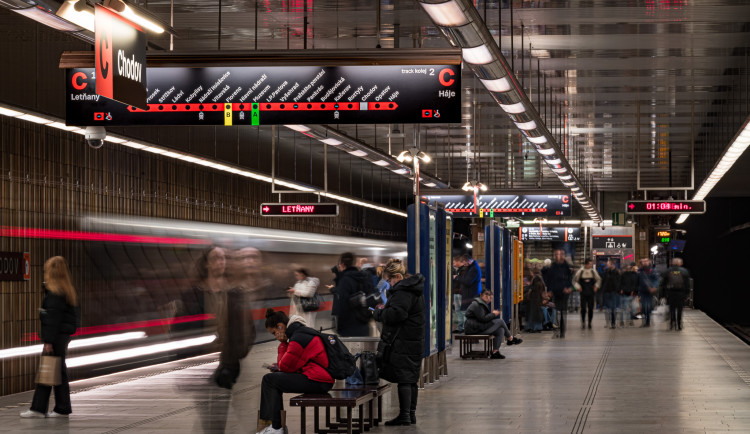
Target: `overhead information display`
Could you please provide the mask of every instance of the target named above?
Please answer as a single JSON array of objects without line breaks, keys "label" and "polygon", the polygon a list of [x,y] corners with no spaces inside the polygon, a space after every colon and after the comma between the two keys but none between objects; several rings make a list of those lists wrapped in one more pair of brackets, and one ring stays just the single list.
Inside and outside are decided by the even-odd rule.
[{"label": "overhead information display", "polygon": [[701,214],[706,213],[706,206],[705,201],[701,200],[635,200],[626,202],[626,212],[630,214]]},{"label": "overhead information display", "polygon": [[581,231],[580,227],[553,227],[525,226],[520,229],[522,241],[554,241],[558,242],[581,241]]},{"label": "overhead information display", "polygon": [[329,217],[337,217],[339,212],[338,204],[332,203],[265,203],[261,205],[261,216],[283,217],[304,216]]},{"label": "overhead information display", "polygon": [[66,124],[78,126],[176,125],[239,125],[320,124],[457,123],[461,121],[460,112],[460,65],[361,65],[328,67],[310,66],[171,68],[148,68],[147,83],[147,111],[103,98],[96,94],[96,78],[94,68],[66,69]]},{"label": "overhead information display", "polygon": [[571,216],[571,196],[566,193],[557,193],[553,194],[536,194],[498,195],[484,194],[476,196],[476,205],[473,194],[461,195],[427,195],[430,202],[439,202],[445,204],[446,211],[454,213],[454,217],[502,217],[525,216],[529,217],[566,216]]}]

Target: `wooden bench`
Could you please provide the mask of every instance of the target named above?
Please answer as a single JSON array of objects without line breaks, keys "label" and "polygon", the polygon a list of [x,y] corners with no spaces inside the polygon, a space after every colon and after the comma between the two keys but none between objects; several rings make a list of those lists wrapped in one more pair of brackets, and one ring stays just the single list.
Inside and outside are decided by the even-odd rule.
[{"label": "wooden bench", "polygon": [[[465,359],[469,358],[473,359],[478,358],[487,358],[491,355],[494,338],[494,335],[454,335],[454,337],[459,343],[460,352],[459,354],[461,358]],[[483,350],[473,350],[473,344],[483,342]]]},{"label": "wooden bench", "polygon": [[[314,432],[323,434],[334,433],[360,434],[369,429],[373,424],[373,402],[375,395],[371,390],[351,389],[333,390],[326,394],[305,394],[296,396],[290,399],[290,406],[296,406],[301,408],[301,433],[306,434],[306,407],[314,407]],[[346,418],[341,421],[346,423],[330,422],[330,410],[333,406],[337,411],[344,406],[347,410]],[[320,426],[319,407],[325,407],[326,411],[325,429]],[[364,419],[364,403],[369,405],[369,417],[366,425]],[[358,410],[358,417],[355,430],[352,412],[356,406]]]},{"label": "wooden bench", "polygon": [[[392,386],[390,383],[379,385],[348,386],[345,388],[334,388],[333,391],[344,390],[359,390],[368,391],[373,394],[373,399],[377,399],[377,417],[373,416],[372,406],[369,407],[370,415],[366,421],[365,419],[365,431],[369,430],[370,427],[377,426],[383,419],[382,403],[383,399],[382,396],[390,390]],[[337,422],[342,422],[344,418],[340,418],[337,410]]]}]

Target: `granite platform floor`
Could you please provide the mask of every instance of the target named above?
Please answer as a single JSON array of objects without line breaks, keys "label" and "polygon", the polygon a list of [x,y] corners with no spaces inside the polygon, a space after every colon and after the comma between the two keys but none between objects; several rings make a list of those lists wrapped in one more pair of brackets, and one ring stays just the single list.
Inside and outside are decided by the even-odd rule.
[{"label": "granite platform floor", "polygon": [[[448,355],[449,375],[419,391],[418,425],[407,427],[376,427],[371,432],[458,433],[702,433],[725,432],[750,433],[750,347],[699,311],[689,310],[685,314],[685,328],[681,332],[667,331],[665,322],[648,328],[628,327],[613,330],[605,328],[603,315],[597,314],[593,330],[581,330],[579,315],[569,314],[570,327],[565,339],[555,339],[551,333],[523,334],[524,344],[501,348],[506,360],[460,360],[456,351]],[[263,363],[273,361],[276,352],[274,343],[257,345],[243,363],[241,378],[230,394],[208,384],[207,379],[217,364],[213,355],[77,382],[72,385],[74,414],[68,419],[20,419],[17,413],[28,408],[32,392],[0,397],[0,433],[34,432],[45,433],[255,433]],[[287,415],[290,433],[299,432],[300,410],[292,407]],[[386,418],[395,415],[397,404],[391,395],[386,401]]]}]

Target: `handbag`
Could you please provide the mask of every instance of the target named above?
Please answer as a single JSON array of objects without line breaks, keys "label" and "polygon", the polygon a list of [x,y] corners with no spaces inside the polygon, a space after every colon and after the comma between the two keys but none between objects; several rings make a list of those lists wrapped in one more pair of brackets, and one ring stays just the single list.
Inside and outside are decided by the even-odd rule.
[{"label": "handbag", "polygon": [[311,297],[299,297],[300,304],[302,308],[302,310],[306,312],[317,311],[320,306],[320,296],[316,293]]},{"label": "handbag", "polygon": [[61,384],[61,358],[57,356],[45,355],[41,355],[40,362],[36,378],[36,383],[48,386],[57,386]]},{"label": "handbag", "polygon": [[376,363],[377,368],[379,372],[383,370],[385,366],[389,363],[394,343],[401,329],[400,326],[393,335],[393,336],[389,341],[385,341],[381,335],[381,340],[378,344],[377,353],[375,357]]},{"label": "handbag", "polygon": [[365,384],[370,385],[375,385],[379,384],[380,380],[377,366],[375,353],[369,351],[365,351],[360,354],[359,361],[359,370]]}]

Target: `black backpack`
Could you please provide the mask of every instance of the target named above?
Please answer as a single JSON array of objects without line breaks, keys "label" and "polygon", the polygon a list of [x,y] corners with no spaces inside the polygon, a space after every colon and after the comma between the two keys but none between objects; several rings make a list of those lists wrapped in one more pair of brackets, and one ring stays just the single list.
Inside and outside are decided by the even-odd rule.
[{"label": "black backpack", "polygon": [[327,354],[328,362],[327,372],[335,379],[340,380],[346,379],[353,374],[356,368],[356,359],[337,335],[322,333],[308,327],[302,327],[295,333],[306,333],[306,334],[320,337]]},{"label": "black backpack", "polygon": [[682,274],[679,270],[675,269],[669,271],[668,274],[667,287],[670,289],[676,289],[680,290],[684,288],[684,280]]}]

